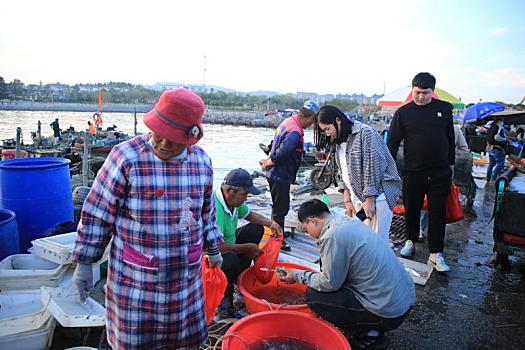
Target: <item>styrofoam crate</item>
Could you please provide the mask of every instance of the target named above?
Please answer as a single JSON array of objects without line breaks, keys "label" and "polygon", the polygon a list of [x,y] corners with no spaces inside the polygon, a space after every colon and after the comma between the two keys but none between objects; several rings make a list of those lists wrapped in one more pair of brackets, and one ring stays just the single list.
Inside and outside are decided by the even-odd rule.
[{"label": "styrofoam crate", "polygon": [[[33,247],[29,249],[31,253],[39,256],[47,260],[63,265],[72,263],[72,257],[77,235],[77,231],[38,239],[32,241]],[[100,261],[104,261],[107,260],[110,244],[109,244]]]},{"label": "styrofoam crate", "polygon": [[0,290],[21,290],[38,289],[42,286],[55,287],[59,286],[60,282],[63,278],[67,269],[68,265],[60,265],[47,260],[35,255],[29,254],[15,254],[4,259],[0,264]]},{"label": "styrofoam crate", "polygon": [[41,302],[40,289],[34,290],[20,290],[4,291],[0,292],[0,337],[38,329],[50,318],[50,314],[46,308],[46,305]]},{"label": "styrofoam crate", "polygon": [[59,323],[64,327],[100,327],[105,326],[106,318],[106,309],[90,297],[84,305],[79,301],[79,296],[73,288],[57,288],[41,287],[41,300],[43,304],[47,305],[48,310]]},{"label": "styrofoam crate", "polygon": [[[59,287],[65,288],[69,288],[73,286],[73,280],[72,282],[74,272],[76,267],[76,264],[71,264],[65,273],[59,285]],[[97,285],[95,284],[101,279],[100,266],[102,263],[100,260],[99,262],[92,264],[93,278],[93,285]]]},{"label": "styrofoam crate", "polygon": [[37,329],[9,336],[0,337],[0,349],[33,350],[47,350],[51,345],[56,322],[51,316],[44,325]]}]

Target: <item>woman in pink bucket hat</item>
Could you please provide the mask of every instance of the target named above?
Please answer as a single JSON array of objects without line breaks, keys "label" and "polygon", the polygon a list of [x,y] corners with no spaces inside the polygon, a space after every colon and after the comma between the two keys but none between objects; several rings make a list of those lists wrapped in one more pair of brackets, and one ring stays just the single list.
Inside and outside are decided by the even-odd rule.
[{"label": "woman in pink bucket hat", "polygon": [[144,123],[152,131],[115,146],[98,174],[83,206],[73,260],[78,264],[73,279],[81,300],[85,302],[92,287],[92,263],[98,261],[112,237],[108,271],[106,300],[108,341],[114,349],[192,349],[197,348],[206,341],[208,336],[203,296],[201,257],[206,243],[211,266],[223,263],[218,247],[223,238],[215,223],[215,205],[212,192],[213,170],[209,156],[196,144],[203,136],[202,121],[205,105],[201,98],[190,90],[180,88],[163,92],[156,106],[144,116]]}]

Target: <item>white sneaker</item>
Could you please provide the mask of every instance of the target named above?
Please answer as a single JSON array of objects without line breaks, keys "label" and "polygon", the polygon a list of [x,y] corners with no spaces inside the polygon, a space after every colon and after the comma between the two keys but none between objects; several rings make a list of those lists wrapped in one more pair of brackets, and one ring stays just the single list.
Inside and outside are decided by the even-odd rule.
[{"label": "white sneaker", "polygon": [[445,261],[442,253],[437,253],[434,259],[433,260],[430,256],[427,263],[427,264],[433,267],[436,271],[441,272],[447,272],[451,271],[451,268],[447,265]]},{"label": "white sneaker", "polygon": [[412,241],[411,240],[407,240],[404,246],[400,251],[400,255],[404,256],[405,257],[409,257],[413,255],[415,248],[414,250],[414,245]]}]

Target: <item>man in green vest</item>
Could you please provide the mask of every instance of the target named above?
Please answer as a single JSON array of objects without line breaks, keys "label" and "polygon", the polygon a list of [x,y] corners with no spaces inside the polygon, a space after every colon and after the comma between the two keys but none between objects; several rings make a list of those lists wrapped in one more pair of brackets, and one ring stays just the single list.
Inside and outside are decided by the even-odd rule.
[{"label": "man in green vest", "polygon": [[[256,196],[262,192],[253,185],[252,177],[246,170],[239,168],[229,171],[219,189],[215,191],[214,196],[216,207],[216,222],[224,237],[224,242],[218,246],[223,258],[223,262],[221,267],[227,278],[228,282],[224,297],[219,308],[219,317],[224,318],[233,317],[233,298],[234,284],[239,274],[250,266],[251,262],[263,253],[258,245],[262,238],[265,226],[269,227],[275,235],[282,235],[282,227],[271,219],[252,211],[245,202],[249,193]],[[238,228],[238,219],[244,219],[250,223],[245,226]]]}]

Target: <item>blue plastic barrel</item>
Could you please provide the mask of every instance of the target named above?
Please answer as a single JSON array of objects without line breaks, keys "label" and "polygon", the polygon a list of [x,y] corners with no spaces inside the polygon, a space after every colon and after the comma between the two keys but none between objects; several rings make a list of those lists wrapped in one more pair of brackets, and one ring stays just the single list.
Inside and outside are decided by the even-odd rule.
[{"label": "blue plastic barrel", "polygon": [[20,251],[25,252],[31,245],[31,241],[38,237],[48,229],[66,221],[73,221],[73,209],[69,168],[70,160],[61,158],[27,158],[25,159],[17,159],[0,162],[0,208],[12,210],[16,215],[18,224]]},{"label": "blue plastic barrel", "polygon": [[16,219],[16,215],[13,211],[5,209],[0,209],[0,261],[6,257],[20,252],[19,241],[19,235],[17,223]]}]

